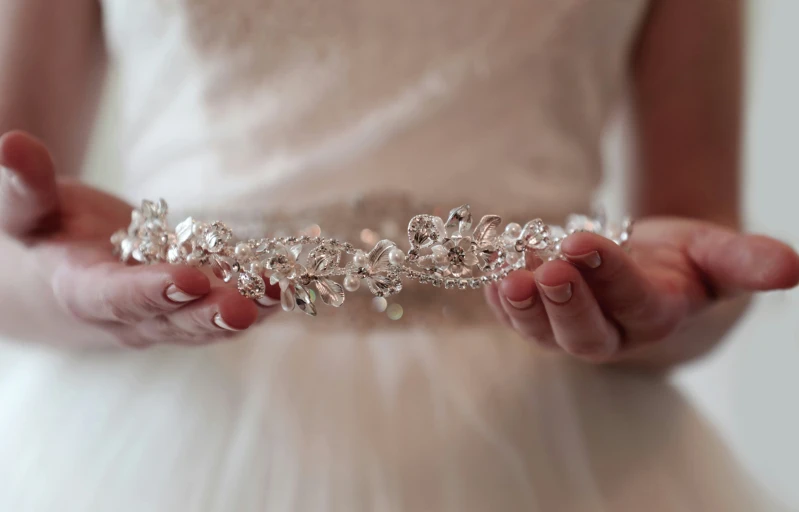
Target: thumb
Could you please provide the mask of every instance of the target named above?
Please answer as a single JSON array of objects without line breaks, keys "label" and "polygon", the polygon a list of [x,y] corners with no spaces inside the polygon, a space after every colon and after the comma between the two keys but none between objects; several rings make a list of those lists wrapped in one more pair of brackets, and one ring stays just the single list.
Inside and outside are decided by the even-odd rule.
[{"label": "thumb", "polygon": [[17,131],[4,134],[0,139],[0,231],[17,236],[24,236],[37,232],[52,229],[57,225],[59,204],[54,165],[49,152],[43,143],[26,133]]},{"label": "thumb", "polygon": [[799,255],[788,245],[772,238],[759,235],[742,234],[719,227],[710,227],[700,230],[693,236],[687,247],[688,254],[716,294],[724,296],[742,292],[764,291],[794,288],[799,282]]}]

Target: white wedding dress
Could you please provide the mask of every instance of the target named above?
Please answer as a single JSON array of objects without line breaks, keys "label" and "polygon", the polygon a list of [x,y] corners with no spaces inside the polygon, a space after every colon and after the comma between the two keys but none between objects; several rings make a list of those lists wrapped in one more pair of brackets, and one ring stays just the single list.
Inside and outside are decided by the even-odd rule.
[{"label": "white wedding dress", "polygon": [[[493,321],[479,293],[409,288],[395,299],[405,310],[399,321],[371,309],[364,289],[337,311],[323,306],[319,318],[282,313],[232,342],[192,349],[165,345],[148,351],[66,352],[0,347],[0,510],[11,512],[341,511],[748,512],[769,510],[713,433],[681,395],[665,381],[611,372],[541,354]],[[624,89],[629,55],[647,6],[645,0],[103,0],[108,47],[119,68],[122,86],[125,193],[131,201],[163,196],[180,212],[241,221],[285,231],[315,220],[324,232],[372,243],[375,236],[403,237],[403,225],[420,205],[441,210],[469,201],[475,214],[500,213],[521,221],[538,216],[559,221],[568,212],[586,210],[601,175],[600,137],[606,121]]]}]

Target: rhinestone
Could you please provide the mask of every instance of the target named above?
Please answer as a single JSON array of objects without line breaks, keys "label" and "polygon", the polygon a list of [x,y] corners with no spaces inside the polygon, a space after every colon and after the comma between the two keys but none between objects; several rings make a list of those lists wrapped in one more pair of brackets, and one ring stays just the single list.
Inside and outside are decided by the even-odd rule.
[{"label": "rhinestone", "polygon": [[239,291],[244,297],[257,300],[263,297],[265,293],[265,285],[264,281],[260,276],[246,272],[239,275],[237,285]]},{"label": "rhinestone", "polygon": [[203,240],[204,246],[208,252],[217,253],[221,251],[232,236],[231,230],[224,224],[220,222],[214,222],[206,227],[203,233]]}]

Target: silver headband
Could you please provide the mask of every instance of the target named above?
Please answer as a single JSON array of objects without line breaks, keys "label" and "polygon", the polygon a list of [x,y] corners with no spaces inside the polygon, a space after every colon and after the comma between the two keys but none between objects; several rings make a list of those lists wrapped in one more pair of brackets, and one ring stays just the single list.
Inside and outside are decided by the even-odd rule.
[{"label": "silver headband", "polygon": [[315,294],[328,306],[339,307],[345,302],[345,291],[356,292],[363,281],[375,296],[386,297],[400,293],[404,278],[448,289],[478,288],[503,279],[511,272],[524,267],[529,256],[545,261],[561,259],[560,243],[570,233],[585,231],[603,236],[622,246],[630,237],[632,222],[627,217],[618,225],[609,224],[602,213],[592,216],[570,215],[564,227],[548,225],[538,218],[523,225],[509,222],[500,232],[502,221],[498,215],[485,215],[474,226],[470,206],[463,205],[451,210],[447,219],[425,214],[413,216],[408,226],[409,249],[407,254],[391,240],[380,240],[368,253],[347,242],[319,236],[293,236],[244,240],[238,241],[229,227],[218,221],[206,223],[190,217],[181,222],[172,231],[167,222],[168,207],[163,199],[156,203],[146,200],[133,212],[130,226],[113,234],[111,241],[122,262],[187,264],[193,266],[210,266],[216,276],[226,283],[236,281],[239,293],[248,298],[258,299],[264,296],[267,281],[280,287],[282,308],[288,312],[298,308],[310,315],[316,315]]}]

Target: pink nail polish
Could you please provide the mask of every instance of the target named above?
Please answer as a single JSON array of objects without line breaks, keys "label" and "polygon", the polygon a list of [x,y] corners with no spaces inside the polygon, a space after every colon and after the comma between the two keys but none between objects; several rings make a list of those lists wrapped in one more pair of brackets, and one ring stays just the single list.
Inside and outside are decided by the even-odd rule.
[{"label": "pink nail polish", "polygon": [[598,251],[593,251],[588,253],[580,255],[571,255],[567,254],[565,255],[568,260],[574,263],[582,265],[592,269],[598,268],[602,264],[601,258]]},{"label": "pink nail polish", "polygon": [[221,314],[217,313],[213,319],[213,323],[218,327],[225,330],[236,332],[241,331],[241,329],[236,329],[231,326],[222,318]]},{"label": "pink nail polish", "polygon": [[185,303],[193,301],[198,299],[201,297],[195,295],[189,294],[179,289],[176,285],[172,284],[166,290],[165,294],[169,300],[178,303]]},{"label": "pink nail polish", "polygon": [[555,303],[562,304],[568,302],[572,296],[572,287],[571,283],[567,283],[555,286],[549,286],[538,283],[539,287],[545,296],[551,301]]}]

